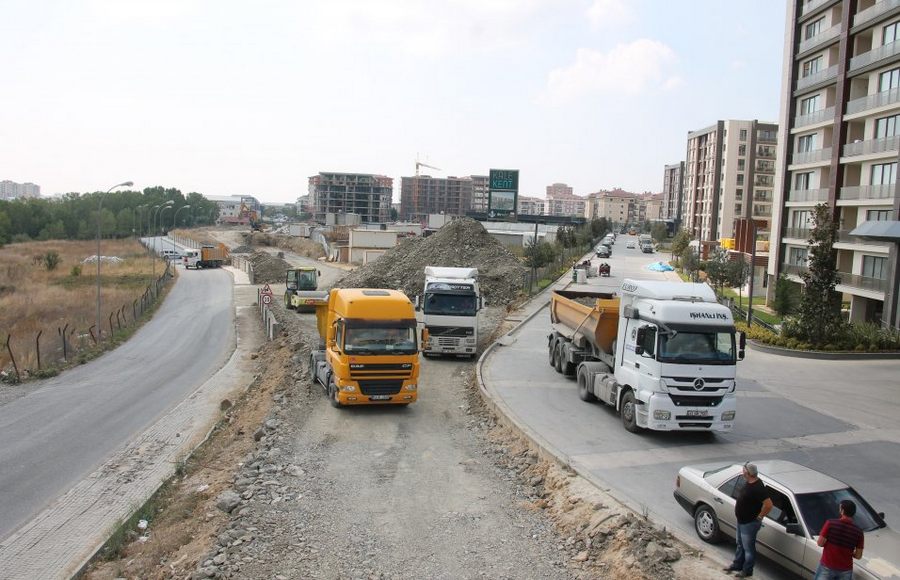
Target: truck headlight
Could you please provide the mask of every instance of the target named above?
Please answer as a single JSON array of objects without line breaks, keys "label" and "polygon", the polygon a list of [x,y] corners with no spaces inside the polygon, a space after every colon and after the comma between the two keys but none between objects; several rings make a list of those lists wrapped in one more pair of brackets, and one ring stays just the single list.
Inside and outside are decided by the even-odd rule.
[{"label": "truck headlight", "polygon": [[733,421],[735,417],[736,412],[732,410],[733,411],[729,411],[723,412],[721,417],[722,421]]},{"label": "truck headlight", "polygon": [[654,410],[654,420],[659,420],[666,421],[671,418],[671,412],[666,410]]},{"label": "truck headlight", "polygon": [[466,344],[474,344],[476,343],[476,339],[474,338],[466,338],[465,340]]},{"label": "truck headlight", "polygon": [[341,390],[345,392],[354,392],[356,391],[356,387],[352,385],[348,385],[340,387]]},{"label": "truck headlight", "polygon": [[406,385],[405,388],[408,391],[413,391],[417,390],[417,385],[415,384],[408,384],[410,385]]}]

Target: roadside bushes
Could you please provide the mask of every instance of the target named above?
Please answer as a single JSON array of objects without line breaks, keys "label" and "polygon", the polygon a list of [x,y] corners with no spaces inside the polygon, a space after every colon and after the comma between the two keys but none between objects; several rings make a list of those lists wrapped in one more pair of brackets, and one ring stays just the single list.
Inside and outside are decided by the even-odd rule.
[{"label": "roadside bushes", "polygon": [[837,334],[830,338],[829,342],[819,345],[813,345],[804,340],[798,330],[797,320],[787,319],[782,326],[781,335],[758,326],[747,327],[746,323],[736,322],[736,328],[746,333],[748,339],[767,345],[797,350],[806,350],[872,352],[895,351],[900,350],[900,333],[892,330],[883,328],[873,323],[845,323]]}]

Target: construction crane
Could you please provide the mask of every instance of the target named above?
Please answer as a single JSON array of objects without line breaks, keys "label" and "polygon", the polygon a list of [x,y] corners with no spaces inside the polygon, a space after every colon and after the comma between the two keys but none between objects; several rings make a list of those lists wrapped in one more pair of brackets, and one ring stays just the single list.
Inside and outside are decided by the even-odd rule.
[{"label": "construction crane", "polygon": [[440,168],[421,162],[417,158],[415,162],[416,171],[415,172],[415,179],[413,189],[413,193],[411,213],[414,216],[419,209],[419,194],[418,190],[419,188],[420,168],[423,167],[429,168],[438,171],[442,171]]}]

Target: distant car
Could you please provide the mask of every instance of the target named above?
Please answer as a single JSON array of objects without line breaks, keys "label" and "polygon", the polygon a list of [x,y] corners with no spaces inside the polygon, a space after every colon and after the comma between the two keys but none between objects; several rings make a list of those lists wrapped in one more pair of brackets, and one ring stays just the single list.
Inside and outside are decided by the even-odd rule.
[{"label": "distant car", "polygon": [[644,253],[653,253],[654,249],[652,244],[642,244],[641,247],[641,251]]},{"label": "distant car", "polygon": [[596,256],[599,258],[608,258],[612,255],[609,247],[605,245],[600,245],[596,250]]},{"label": "distant car", "polygon": [[[839,502],[845,499],[853,500],[858,508],[853,520],[865,532],[865,547],[862,560],[854,560],[854,578],[875,579],[900,579],[900,534],[886,526],[883,513],[877,513],[853,488],[825,474],[789,461],[771,460],[756,462],[760,477],[768,488],[774,507],[765,518],[758,536],[759,553],[804,578],[813,578],[823,550],[817,546],[816,540],[826,520],[839,517]],[[735,499],[746,482],[742,475],[742,464],[718,464],[683,466],[678,473],[674,495],[678,503],[693,517],[695,530],[701,539],[710,543],[718,542],[724,536],[735,538],[736,523],[734,513]]]},{"label": "distant car", "polygon": [[626,244],[626,248],[631,249],[635,249],[636,247],[636,243],[633,241],[628,241]]}]

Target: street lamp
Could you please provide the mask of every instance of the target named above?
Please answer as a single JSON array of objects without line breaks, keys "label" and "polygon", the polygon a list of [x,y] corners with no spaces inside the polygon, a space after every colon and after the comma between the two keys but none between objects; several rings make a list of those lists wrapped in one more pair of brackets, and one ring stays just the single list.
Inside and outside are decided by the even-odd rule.
[{"label": "street lamp", "polygon": [[[176,219],[179,212],[184,209],[188,209],[192,206],[188,205],[184,205],[175,211],[173,217],[173,222],[172,231],[173,233],[176,226]],[[172,240],[173,252],[176,251],[175,236],[172,232]]]},{"label": "street lamp", "polygon": [[[170,200],[164,204],[157,206],[159,208],[155,213],[153,217],[153,222],[151,232],[151,238],[153,242],[152,254],[156,254],[156,232],[158,225],[157,217],[161,219],[161,215],[165,210],[167,208],[173,206],[174,200]],[[152,275],[155,280],[155,256],[152,259]]]},{"label": "street lamp", "polygon": [[101,316],[101,285],[100,281],[101,263],[101,249],[100,245],[101,235],[102,213],[102,203],[105,196],[118,187],[129,187],[133,186],[133,182],[127,181],[112,187],[104,193],[100,195],[98,206],[97,225],[97,250],[96,257],[97,263],[96,286],[97,303],[96,314],[96,322],[98,335],[98,339],[102,334]]},{"label": "street lamp", "polygon": [[[142,231],[142,210],[148,206],[145,205],[139,205],[136,207],[132,208],[132,215],[133,219],[132,234],[137,233],[137,237],[140,238]],[[136,224],[140,226],[136,232],[135,228]],[[139,210],[136,213],[135,210]]]}]

